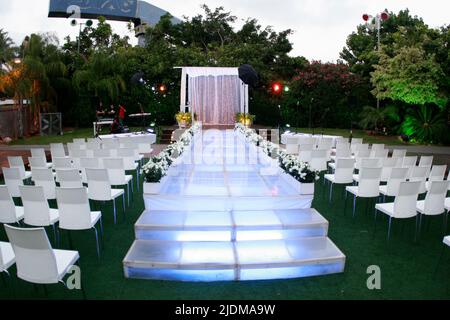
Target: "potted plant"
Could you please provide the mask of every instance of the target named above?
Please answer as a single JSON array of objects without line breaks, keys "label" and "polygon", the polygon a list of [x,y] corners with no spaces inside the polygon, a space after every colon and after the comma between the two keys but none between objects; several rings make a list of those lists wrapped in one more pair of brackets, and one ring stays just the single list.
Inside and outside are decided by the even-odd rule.
[{"label": "potted plant", "polygon": [[285,172],[284,176],[286,181],[302,195],[314,195],[315,189],[315,183],[319,178],[319,174],[311,169],[308,163],[305,163],[301,161],[295,156],[282,153],[280,156],[280,161],[281,167]]},{"label": "potted plant", "polygon": [[180,129],[183,129],[187,127],[192,124],[192,117],[191,113],[181,112],[180,112],[175,117]]},{"label": "potted plant", "polygon": [[161,157],[153,157],[142,169],[144,177],[144,194],[159,194],[163,183],[163,179],[166,175],[169,164]]},{"label": "potted plant", "polygon": [[243,113],[237,113],[236,116],[236,122],[239,123],[243,124],[244,126],[248,127],[252,125],[256,117],[254,115]]}]

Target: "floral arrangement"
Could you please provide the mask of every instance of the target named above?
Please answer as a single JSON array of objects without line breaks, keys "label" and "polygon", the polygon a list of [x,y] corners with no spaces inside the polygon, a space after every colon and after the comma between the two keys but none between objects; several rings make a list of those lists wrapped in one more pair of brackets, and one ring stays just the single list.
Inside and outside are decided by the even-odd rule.
[{"label": "floral arrangement", "polygon": [[179,125],[190,125],[192,122],[192,115],[191,113],[181,112],[177,114],[176,114],[175,118]]},{"label": "floral arrangement", "polygon": [[275,156],[278,158],[280,166],[285,172],[301,183],[313,183],[320,179],[319,172],[311,170],[310,165],[307,163],[300,161],[297,156],[288,154],[277,145],[268,141],[254,132],[253,130],[249,129],[242,124],[236,124],[235,130],[245,136],[247,140],[255,144],[261,148],[263,152],[269,155]]},{"label": "floral arrangement", "polygon": [[256,117],[256,116],[250,114],[244,113],[237,113],[235,117],[236,123],[248,126],[251,125],[254,121]]},{"label": "floral arrangement", "polygon": [[174,161],[182,155],[185,150],[191,143],[195,135],[200,129],[199,125],[196,124],[184,133],[177,142],[173,143],[170,145],[158,155],[151,158],[147,164],[142,167],[142,172],[144,179],[146,183],[160,183],[162,179],[166,176],[169,169],[172,165]]}]

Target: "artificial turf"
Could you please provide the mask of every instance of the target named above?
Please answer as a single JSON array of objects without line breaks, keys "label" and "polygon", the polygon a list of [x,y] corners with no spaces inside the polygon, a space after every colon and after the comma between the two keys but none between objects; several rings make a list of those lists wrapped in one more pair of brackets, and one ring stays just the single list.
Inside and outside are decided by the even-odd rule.
[{"label": "artificial turf", "polygon": [[[73,245],[80,253],[81,258],[80,263],[87,299],[124,299],[211,300],[222,299],[226,300],[281,299],[285,300],[316,299],[450,299],[450,247],[445,249],[443,259],[438,260],[444,247],[442,243],[442,217],[430,218],[423,226],[420,242],[414,243],[415,218],[408,221],[395,221],[391,239],[387,243],[387,218],[380,215],[375,233],[373,205],[367,212],[364,200],[359,200],[356,218],[352,219],[351,212],[352,202],[349,198],[346,215],[344,215],[344,199],[342,186],[335,187],[334,199],[331,206],[328,201],[328,190],[321,181],[316,183],[316,192],[314,206],[330,223],[329,236],[347,256],[345,272],[341,274],[300,279],[271,281],[211,283],[189,283],[124,279],[122,261],[134,240],[133,225],[144,210],[142,194],[135,191],[134,198],[124,221],[121,209],[118,224],[114,226],[111,206],[103,207],[103,212],[105,231],[104,241],[105,245],[101,258],[97,259],[93,231],[73,233]],[[78,291],[69,291],[61,285],[47,286],[47,295],[42,287],[37,287],[16,278],[16,270],[13,266],[10,270],[13,276],[0,284],[0,299],[83,299],[82,294]],[[367,268],[375,264],[381,268],[381,290],[368,290],[367,285]],[[67,249],[68,245],[67,235],[62,233],[61,247]],[[0,241],[8,240],[2,227],[0,233]],[[53,233],[48,232],[50,240]],[[440,260],[439,268],[435,268]]]}]

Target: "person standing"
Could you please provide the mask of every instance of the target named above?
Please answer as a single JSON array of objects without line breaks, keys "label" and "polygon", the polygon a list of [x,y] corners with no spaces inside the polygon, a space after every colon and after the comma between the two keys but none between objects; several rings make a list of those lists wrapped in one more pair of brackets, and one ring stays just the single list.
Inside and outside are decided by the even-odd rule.
[{"label": "person standing", "polygon": [[123,105],[124,104],[120,104],[119,107],[119,113],[118,113],[120,125],[123,126],[124,126],[124,124],[126,113],[127,111]]}]

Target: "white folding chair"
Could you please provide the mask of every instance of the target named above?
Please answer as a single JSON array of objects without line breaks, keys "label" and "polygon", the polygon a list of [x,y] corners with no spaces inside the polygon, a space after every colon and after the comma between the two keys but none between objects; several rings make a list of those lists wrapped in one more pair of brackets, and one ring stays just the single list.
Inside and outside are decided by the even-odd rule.
[{"label": "white folding chair", "polygon": [[351,146],[351,150],[353,155],[358,156],[358,153],[362,152],[364,153],[364,157],[370,157],[370,153],[369,144],[356,143],[352,143]]},{"label": "white folding chair", "polygon": [[370,150],[366,149],[362,149],[357,152],[355,156],[356,161],[355,164],[355,169],[360,170],[361,166],[362,159],[366,159],[370,158]]},{"label": "white folding chair", "polygon": [[374,151],[371,151],[371,157],[374,158],[387,158],[389,153],[389,150],[387,149],[378,149]]},{"label": "white folding chair", "polygon": [[331,155],[333,143],[333,139],[331,138],[320,138],[318,144],[317,149],[320,150],[326,150],[327,152],[327,161],[331,161]]},{"label": "white folding chair", "polygon": [[[400,158],[383,158],[382,161],[382,169],[381,182],[387,182],[391,176],[391,172],[393,168],[397,168],[402,166],[402,159]],[[408,172],[408,170],[405,171]]]},{"label": "white folding chair", "polygon": [[448,186],[449,182],[444,180],[445,181],[432,181],[430,184],[430,188],[425,198],[425,200],[417,201],[417,211],[421,214],[420,219],[419,230],[419,234],[420,234],[422,219],[423,216],[435,216],[439,215],[444,214],[444,232],[446,231],[447,221],[447,216],[445,207],[445,203]]},{"label": "white folding chair", "polygon": [[56,199],[56,186],[55,179],[53,173],[51,169],[33,169],[33,179],[35,186],[39,186],[43,187],[44,191],[45,197],[48,200],[52,200]]},{"label": "white folding chair", "polygon": [[117,150],[117,152],[118,158],[122,158],[124,162],[125,171],[135,171],[136,173],[136,185],[138,192],[139,190],[139,184],[140,178],[139,165],[135,160],[135,154],[133,149],[129,148],[122,148]]},{"label": "white folding chair", "polygon": [[96,158],[110,158],[112,155],[111,149],[95,149],[97,150],[93,150],[93,156]]},{"label": "white folding chair", "polygon": [[56,143],[54,144],[50,144],[50,145],[52,160],[52,162],[54,158],[64,158],[67,156],[66,153],[64,146],[62,143]]},{"label": "white folding chair", "polygon": [[54,232],[55,244],[58,240],[56,225],[59,220],[59,214],[57,209],[51,209],[45,197],[44,188],[39,186],[21,186],[20,188],[21,196],[24,208],[24,220],[25,224],[35,227],[43,227],[52,226]]},{"label": "white folding chair", "polygon": [[353,181],[353,175],[355,159],[349,158],[337,158],[336,161],[336,168],[334,174],[327,174],[323,177],[330,182],[330,195],[329,200],[332,201],[333,185],[336,184],[351,184]]},{"label": "white folding chair", "polygon": [[13,198],[20,198],[21,196],[19,188],[21,186],[23,186],[23,182],[22,177],[20,173],[20,169],[18,168],[2,168],[3,173],[6,186],[7,186],[10,194]]},{"label": "white folding chair", "polygon": [[416,236],[417,238],[418,215],[417,216],[416,205],[417,199],[419,194],[420,182],[401,182],[400,185],[398,194],[395,199],[393,203],[376,204],[375,209],[376,209],[375,218],[376,219],[379,211],[389,216],[388,239],[389,241],[391,232],[392,224],[392,219],[406,219],[416,217]]},{"label": "white folding chair", "polygon": [[57,157],[53,158],[53,168],[54,170],[69,169],[73,169],[74,167],[72,161],[72,159],[68,157],[66,157],[60,158]]},{"label": "white folding chair", "polygon": [[388,180],[387,181],[387,185],[380,186],[379,189],[380,193],[383,195],[384,201],[386,198],[386,196],[393,197],[397,196],[399,191],[400,184],[403,182],[406,182],[407,178],[408,170],[408,168],[391,168],[390,176]]},{"label": "white folding chair", "polygon": [[21,175],[22,180],[27,180],[31,178],[32,177],[32,173],[25,170],[25,166],[24,163],[23,158],[19,156],[20,157],[8,157],[9,167],[12,168],[18,168],[20,172],[20,177]]},{"label": "white folding chair", "polygon": [[133,190],[133,183],[132,185],[133,175],[126,175],[125,170],[124,163],[123,159],[115,158],[107,158],[103,160],[104,168],[107,169],[110,182],[111,186],[116,187],[127,187],[128,201],[128,207],[130,204],[131,199],[130,188],[130,183]]},{"label": "white folding chair", "polygon": [[419,191],[420,194],[427,192],[426,185],[426,181],[428,176],[429,170],[429,168],[427,167],[416,166],[411,168],[410,167],[411,173],[408,180],[413,182],[416,181],[420,182],[420,186]]},{"label": "white folding chair", "polygon": [[31,169],[32,172],[33,170],[34,169],[47,169],[49,168],[44,158],[38,157],[30,157],[28,158]]},{"label": "white folding chair", "polygon": [[24,217],[24,208],[22,207],[15,206],[14,202],[10,194],[7,186],[0,186],[0,223],[5,224],[19,224]]},{"label": "white folding chair", "polygon": [[403,160],[402,167],[405,167],[409,169],[408,174],[408,178],[410,177],[412,173],[412,169],[417,166],[417,161],[418,157],[416,156],[406,156],[408,157],[404,157]]},{"label": "white folding chair", "polygon": [[286,140],[286,153],[290,155],[297,155],[299,152],[299,148],[298,137],[288,137]]},{"label": "white folding chair", "polygon": [[357,198],[375,198],[375,199],[379,197],[379,188],[381,176],[381,168],[362,168],[360,172],[360,179],[358,186],[347,186],[346,189],[347,192],[353,194],[354,198],[353,205],[353,217],[355,217],[356,211],[356,202]]},{"label": "white folding chair", "polygon": [[121,196],[122,196],[124,214],[125,216],[125,195],[124,190],[118,189],[112,189],[111,186],[109,177],[107,169],[97,169],[85,168],[88,182],[88,196],[90,200],[103,202],[108,201],[112,201],[114,209],[114,221],[115,225],[117,222],[116,199]]},{"label": "white folding chair", "polygon": [[434,157],[432,156],[421,156],[419,163],[419,166],[426,166],[430,168],[432,167]]},{"label": "white folding chair", "polygon": [[312,144],[300,144],[299,146],[299,150],[298,157],[300,161],[310,163],[312,158],[312,152],[314,149],[314,145]]},{"label": "white folding chair", "polygon": [[[350,145],[349,143],[338,143],[336,147],[335,155],[330,158],[334,161],[338,158],[350,158],[352,154],[351,152]],[[335,163],[330,163],[329,166],[330,168],[335,169]]]},{"label": "white folding chair", "polygon": [[445,165],[434,165],[431,170],[428,178],[429,180],[426,184],[426,189],[429,190],[430,184],[433,181],[443,181],[445,177],[446,169],[447,171],[447,166]]},{"label": "white folding chair", "polygon": [[9,276],[9,274],[8,269],[15,264],[15,255],[13,250],[11,244],[4,242],[0,242],[0,274],[4,272]]},{"label": "white folding chair", "polygon": [[32,157],[33,158],[40,158],[46,163],[46,167],[48,168],[52,168],[53,164],[51,162],[47,162],[47,156],[45,150],[42,148],[32,148],[30,149]]},{"label": "white folding chair", "polygon": [[323,150],[320,149],[316,150],[312,150],[311,155],[310,167],[311,169],[312,170],[320,172],[325,171],[327,170],[328,152],[327,150]]},{"label": "white folding chair", "polygon": [[[382,159],[379,158],[357,158],[357,160],[359,159],[359,163],[360,171],[364,168],[381,168],[382,166]],[[359,174],[355,174],[353,175],[353,179],[355,182],[359,182],[360,176]]]},{"label": "white folding chair", "polygon": [[78,149],[80,150],[75,150],[71,153],[71,157],[73,161],[73,167],[78,169],[81,170],[81,164],[80,159],[82,158],[86,158],[88,155],[88,153],[86,149]]},{"label": "white folding chair", "polygon": [[[352,138],[351,143],[356,145],[359,144],[363,144],[363,139],[361,138]],[[347,142],[349,140],[345,138],[344,138]]]},{"label": "white folding chair", "polygon": [[87,181],[86,168],[95,169],[100,169],[102,165],[99,158],[82,158],[80,159],[82,178],[82,182],[87,185]]},{"label": "white folding chair", "polygon": [[[76,264],[79,258],[79,253],[75,251],[61,250],[53,250],[44,228],[23,229],[5,225],[6,232],[14,252],[16,259],[17,273],[17,277],[25,281],[35,284],[55,284],[60,283],[66,286],[63,280],[66,275],[72,271],[72,267]],[[82,286],[83,297],[85,296],[84,291]]]},{"label": "white folding chair", "polygon": [[[377,152],[382,152],[380,151],[385,150],[385,145],[383,144],[373,144],[371,150],[371,157],[380,157],[375,155]],[[387,150],[387,154],[389,151],[390,150]]]},{"label": "white folding chair", "polygon": [[62,188],[79,188],[83,187],[82,177],[77,169],[68,169],[66,170],[57,170],[56,173],[56,178]]},{"label": "white folding chair", "polygon": [[136,138],[138,139],[139,153],[145,156],[151,154],[153,151],[152,147],[153,141],[151,137],[149,136],[144,136]]},{"label": "white folding chair", "polygon": [[394,149],[393,152],[392,157],[395,158],[402,158],[406,157],[407,153],[407,150],[399,149]]},{"label": "white folding chair", "polygon": [[87,189],[82,187],[83,188],[57,188],[56,192],[59,211],[60,216],[59,227],[61,230],[74,231],[88,230],[93,229],[95,233],[97,254],[100,258],[100,247],[98,233],[96,226],[99,222],[101,234],[103,236],[103,227],[101,217],[101,212],[91,212],[87,191]]}]

